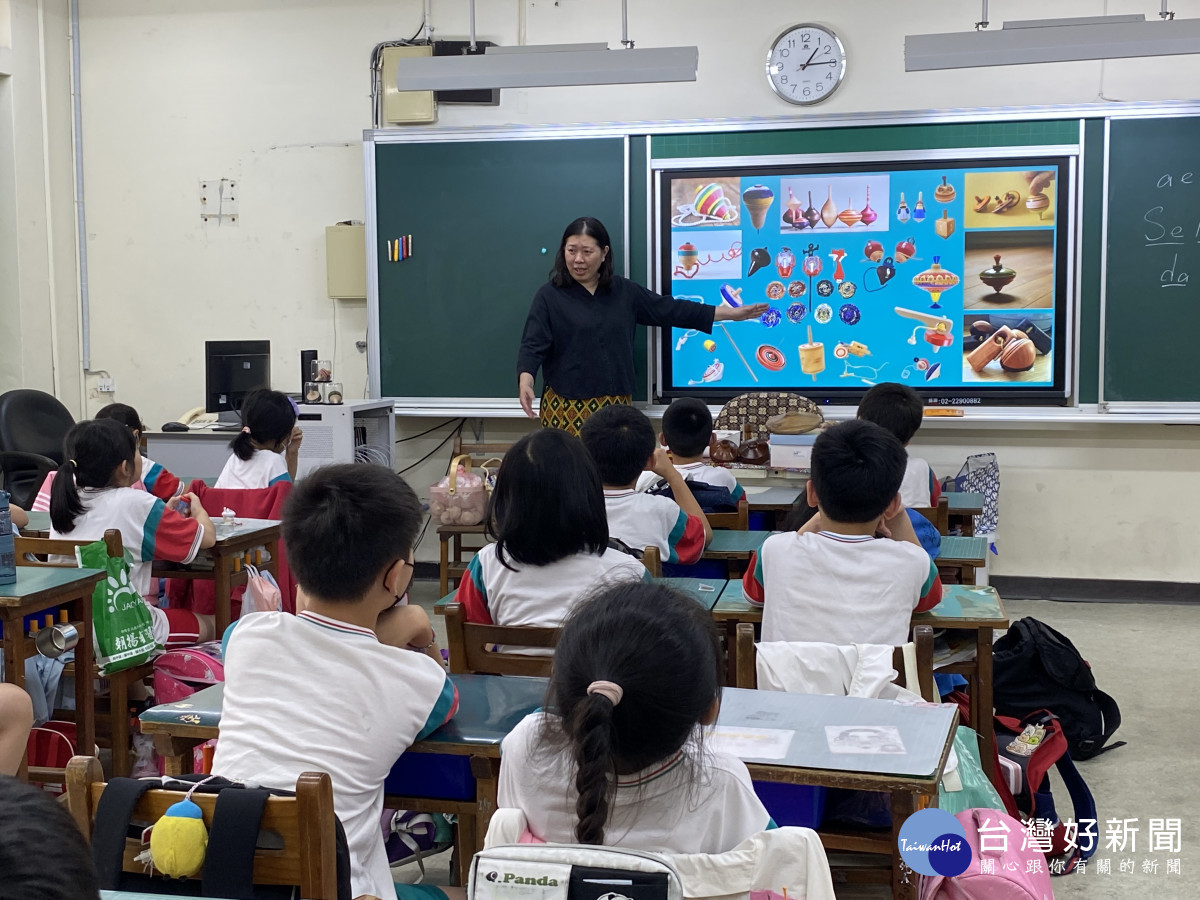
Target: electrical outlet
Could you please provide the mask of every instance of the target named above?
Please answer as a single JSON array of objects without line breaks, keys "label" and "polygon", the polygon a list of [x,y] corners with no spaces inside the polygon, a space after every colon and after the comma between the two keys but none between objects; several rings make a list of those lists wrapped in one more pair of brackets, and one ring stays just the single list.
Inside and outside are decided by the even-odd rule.
[{"label": "electrical outlet", "polygon": [[97,391],[100,393],[115,393],[115,383],[113,378],[109,377],[100,377],[97,382]]}]

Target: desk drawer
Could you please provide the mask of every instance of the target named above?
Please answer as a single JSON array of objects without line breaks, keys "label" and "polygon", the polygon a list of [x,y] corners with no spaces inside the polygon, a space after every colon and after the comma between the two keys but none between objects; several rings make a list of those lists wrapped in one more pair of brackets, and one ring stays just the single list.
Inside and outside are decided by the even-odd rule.
[{"label": "desk drawer", "polygon": [[397,760],[385,782],[385,794],[438,799],[472,801],[476,798],[475,781],[470,769],[470,757],[462,755],[423,753],[406,753]]}]

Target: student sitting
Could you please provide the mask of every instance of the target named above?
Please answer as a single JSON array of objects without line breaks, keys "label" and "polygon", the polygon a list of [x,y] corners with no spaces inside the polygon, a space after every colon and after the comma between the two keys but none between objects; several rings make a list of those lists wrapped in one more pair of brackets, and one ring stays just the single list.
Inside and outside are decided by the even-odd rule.
[{"label": "student sitting", "polygon": [[[603,486],[610,538],[618,539],[630,550],[639,552],[649,546],[657,546],[664,563],[692,564],[699,560],[712,535],[708,522],[680,472],[673,466],[665,450],[656,447],[656,439],[649,421],[642,412],[626,405],[615,405],[601,409],[588,418],[581,431],[581,440],[596,464]],[[638,477],[646,469],[667,481],[675,500],[636,491]]]},{"label": "student sitting", "polygon": [[941,584],[935,566],[919,545],[898,492],[904,474],[905,453],[899,442],[880,426],[857,420],[837,424],[818,437],[813,447],[807,500],[819,510],[800,530],[771,536],[753,557],[742,582],[746,599],[764,606],[762,640],[821,642],[843,645],[855,643],[898,644],[906,642],[912,612],[930,609],[941,600]]},{"label": "student sitting", "polygon": [[100,900],[97,875],[89,846],[67,809],[38,787],[0,774],[0,872],[4,876],[0,888],[0,897],[9,900]]},{"label": "student sitting", "polygon": [[[695,398],[680,398],[673,401],[663,415],[660,441],[670,452],[673,466],[688,480],[728,491],[728,498],[722,497],[716,491],[710,501],[704,497],[696,497],[704,512],[722,512],[735,510],[738,502],[746,493],[729,469],[708,464],[703,455],[711,440],[713,425],[711,413],[705,403]],[[661,481],[653,472],[644,472],[638,479],[637,490],[646,491]]]},{"label": "student sitting", "polygon": [[232,452],[215,484],[216,488],[261,489],[281,481],[291,481],[295,479],[299,451],[303,433],[296,425],[297,413],[295,403],[279,391],[261,390],[248,394],[241,410],[243,428],[230,444]]},{"label": "student sitting", "polygon": [[158,609],[152,593],[152,561],[157,559],[190,564],[200,549],[211,547],[216,543],[215,526],[193,493],[181,495],[190,505],[186,517],[177,511],[180,496],[167,502],[131,487],[139,479],[142,461],[132,430],[112,418],[79,422],[70,429],[64,441],[65,463],[59,468],[50,491],[51,538],[84,541],[102,540],[106,529],[119,530],[126,554],[132,554],[131,585],[150,607],[155,641],[162,646],[183,646],[214,638],[214,616],[196,614],[180,608]]},{"label": "student sitting", "polygon": [[860,402],[857,412],[857,418],[880,425],[895,436],[906,450],[906,468],[900,491],[904,507],[932,507],[937,505],[941,495],[941,488],[929,464],[923,459],[907,453],[908,445],[922,425],[924,404],[920,395],[909,386],[897,383],[880,383],[869,389]]},{"label": "student sitting", "polygon": [[[131,487],[138,490],[144,490],[165,501],[171,500],[182,492],[183,486],[180,480],[161,465],[142,455],[141,460],[141,476]],[[145,428],[137,411],[127,404],[113,403],[101,408],[96,414],[95,420],[110,418],[123,424],[131,430],[138,445]],[[49,472],[46,477],[32,506],[34,511],[49,511],[51,485],[57,472]]]},{"label": "student sitting", "polygon": [[489,515],[488,534],[495,540],[474,555],[455,595],[469,622],[503,625],[560,626],[581,594],[604,581],[638,581],[649,575],[636,559],[608,547],[609,529],[599,475],[580,441],[558,429],[542,429],[526,435],[509,450],[498,472]]},{"label": "student sitting", "polygon": [[745,839],[774,825],[753,789],[745,764],[735,757],[704,746],[704,728],[717,720],[724,662],[715,626],[709,614],[691,599],[656,583],[611,586],[579,605],[565,625],[558,643],[545,710],[524,718],[503,741],[498,790],[499,807],[523,810],[532,836],[543,841],[627,847],[650,852],[715,853],[728,851]]},{"label": "student sitting", "polygon": [[346,832],[351,859],[353,896],[393,897],[394,891],[380,825],[384,781],[399,755],[448,720],[457,707],[457,694],[441,665],[428,618],[419,606],[395,605],[410,585],[413,551],[422,518],[419,502],[411,488],[391,470],[377,466],[342,464],[322,467],[295,486],[284,507],[283,536],[291,566],[304,592],[301,611],[295,615],[279,612],[255,613],[236,622],[227,633],[226,672],[220,736],[212,768],[215,775],[289,790],[303,771],[327,771],[332,778],[335,810]]},{"label": "student sitting", "polygon": [[15,776],[26,756],[27,743],[34,721],[34,715],[31,697],[26,691],[14,684],[0,683],[0,776]]}]

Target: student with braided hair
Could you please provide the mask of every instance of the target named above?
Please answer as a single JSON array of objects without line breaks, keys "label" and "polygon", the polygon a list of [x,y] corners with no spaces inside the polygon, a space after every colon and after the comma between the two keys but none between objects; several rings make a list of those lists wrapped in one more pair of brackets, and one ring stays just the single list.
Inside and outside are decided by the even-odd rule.
[{"label": "student with braided hair", "polygon": [[531,836],[542,841],[617,846],[657,852],[716,853],[728,851],[747,838],[774,825],[755,794],[744,762],[704,746],[704,729],[715,721],[719,710],[723,660],[718,637],[710,616],[690,598],[658,584],[628,583],[607,587],[578,606],[564,626],[556,651],[545,710],[525,718],[503,741],[498,805],[523,810]]}]

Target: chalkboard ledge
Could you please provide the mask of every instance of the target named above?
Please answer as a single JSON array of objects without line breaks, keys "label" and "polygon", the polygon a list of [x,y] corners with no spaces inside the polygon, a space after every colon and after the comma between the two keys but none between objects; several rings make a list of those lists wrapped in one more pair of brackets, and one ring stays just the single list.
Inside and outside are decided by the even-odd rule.
[{"label": "chalkboard ledge", "polygon": [[[1097,404],[1084,404],[1073,407],[965,407],[961,417],[930,417],[923,420],[922,429],[938,431],[978,427],[988,429],[1040,429],[1049,426],[1090,425],[1159,425],[1163,424],[1200,425],[1200,407],[1175,411],[1161,407],[1146,407],[1143,411],[1117,410],[1102,411]],[[394,415],[405,417],[456,417],[498,419],[522,419],[526,416],[515,398],[392,398]],[[828,405],[821,410],[828,421],[840,421],[855,418],[856,407]],[[667,405],[638,405],[653,420],[661,419]],[[709,406],[714,416],[721,410],[718,406]]]}]

